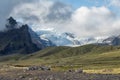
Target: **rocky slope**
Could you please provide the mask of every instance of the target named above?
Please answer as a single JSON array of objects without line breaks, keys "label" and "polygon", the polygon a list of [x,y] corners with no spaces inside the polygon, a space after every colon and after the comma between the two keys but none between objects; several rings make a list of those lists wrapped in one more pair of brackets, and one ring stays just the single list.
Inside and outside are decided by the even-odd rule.
[{"label": "rocky slope", "polygon": [[39,38],[35,32],[31,30],[27,24],[23,25],[24,24],[20,25],[19,24],[19,23],[11,17],[8,19],[7,18],[6,30],[1,32],[0,33],[0,54],[2,55],[14,53],[32,53],[36,51],[40,50],[46,47],[45,43],[44,45],[45,42]]}]

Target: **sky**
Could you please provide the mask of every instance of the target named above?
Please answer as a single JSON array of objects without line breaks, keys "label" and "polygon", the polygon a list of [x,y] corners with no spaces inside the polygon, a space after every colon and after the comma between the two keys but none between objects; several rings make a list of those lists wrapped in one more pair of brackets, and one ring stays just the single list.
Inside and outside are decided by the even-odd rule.
[{"label": "sky", "polygon": [[120,0],[0,0],[0,30],[3,30],[5,27],[6,19],[11,16],[15,18],[18,21],[22,23],[27,24],[35,31],[38,31],[42,29],[49,29],[53,30],[53,29],[59,32],[70,32],[80,37],[98,37],[103,36],[120,35]]}]

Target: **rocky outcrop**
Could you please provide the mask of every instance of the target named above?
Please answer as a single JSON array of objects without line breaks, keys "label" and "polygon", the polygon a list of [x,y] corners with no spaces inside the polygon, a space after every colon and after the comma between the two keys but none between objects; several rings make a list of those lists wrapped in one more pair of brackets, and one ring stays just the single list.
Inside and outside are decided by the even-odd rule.
[{"label": "rocky outcrop", "polygon": [[[45,48],[45,45],[43,44],[42,43],[37,35],[33,37],[32,33],[30,33],[30,29],[28,25],[26,25],[18,26],[17,22],[11,17],[7,20],[6,29],[6,31],[2,32],[0,32],[0,54],[2,55],[16,53],[32,53],[42,49]],[[35,34],[33,30],[34,36]]]}]

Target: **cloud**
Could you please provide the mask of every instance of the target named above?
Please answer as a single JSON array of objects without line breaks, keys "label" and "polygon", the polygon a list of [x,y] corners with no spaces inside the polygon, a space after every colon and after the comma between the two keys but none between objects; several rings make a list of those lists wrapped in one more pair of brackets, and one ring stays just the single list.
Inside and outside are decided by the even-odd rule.
[{"label": "cloud", "polygon": [[50,1],[46,1],[46,0],[44,1],[36,1],[32,3],[26,3],[15,7],[11,14],[10,15],[21,21],[22,21],[30,25],[32,25],[32,28],[36,30],[37,27],[37,30],[43,28],[52,27],[56,28],[55,27],[58,29],[59,28],[60,30],[61,26],[63,26],[64,23],[69,20],[72,14],[72,7],[63,3],[55,1],[56,2]]},{"label": "cloud", "polygon": [[0,0],[0,30],[3,29],[4,29],[5,25],[6,20],[5,22],[6,18],[8,18],[8,17],[12,10],[15,6],[21,4],[25,2],[28,2],[26,3],[33,1],[31,0]]},{"label": "cloud", "polygon": [[120,0],[110,0],[110,6],[120,7]]},{"label": "cloud", "polygon": [[74,33],[78,36],[83,37],[93,36],[97,37],[102,36],[107,36],[116,35],[120,34],[119,29],[120,31],[120,20],[111,10],[106,7],[103,6],[99,7],[90,7],[82,6],[79,8],[75,10],[72,9],[72,6],[56,1],[49,1],[47,0],[43,1],[39,0],[41,1],[35,1],[31,3],[26,3],[16,6],[10,15],[11,15],[20,21],[24,21],[23,22],[28,24],[31,25],[34,30],[37,30],[45,28],[55,28],[57,31],[62,32],[69,32]]},{"label": "cloud", "polygon": [[120,29],[119,26],[120,26],[119,24],[119,20],[117,20],[116,16],[107,8],[103,6],[104,7],[90,7],[92,8],[85,7],[81,7],[79,8],[75,11],[74,12],[72,15],[71,24],[67,26],[70,28],[71,28],[71,32],[73,32],[80,36],[100,36],[113,35],[113,31],[114,32],[119,29]]}]

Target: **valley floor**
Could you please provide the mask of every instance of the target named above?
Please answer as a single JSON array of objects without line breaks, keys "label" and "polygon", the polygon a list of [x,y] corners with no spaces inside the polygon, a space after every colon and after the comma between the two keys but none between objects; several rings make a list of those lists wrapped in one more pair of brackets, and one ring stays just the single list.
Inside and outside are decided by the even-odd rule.
[{"label": "valley floor", "polygon": [[51,69],[50,71],[34,70],[28,70],[27,67],[19,67],[4,65],[6,66],[1,66],[0,71],[0,80],[120,80],[120,74],[108,74],[92,73],[87,73],[83,71],[84,72],[75,71],[71,70],[61,71],[56,71]]},{"label": "valley floor", "polygon": [[[83,46],[74,48],[68,47],[50,47],[32,54],[14,54],[10,55],[0,56],[0,80],[120,80],[120,46],[104,46],[90,45],[87,45]],[[35,66],[33,67],[40,66],[49,66],[50,68],[51,69],[46,71],[42,70],[26,70],[31,66]],[[82,70],[82,72],[76,72],[76,70]]]}]

